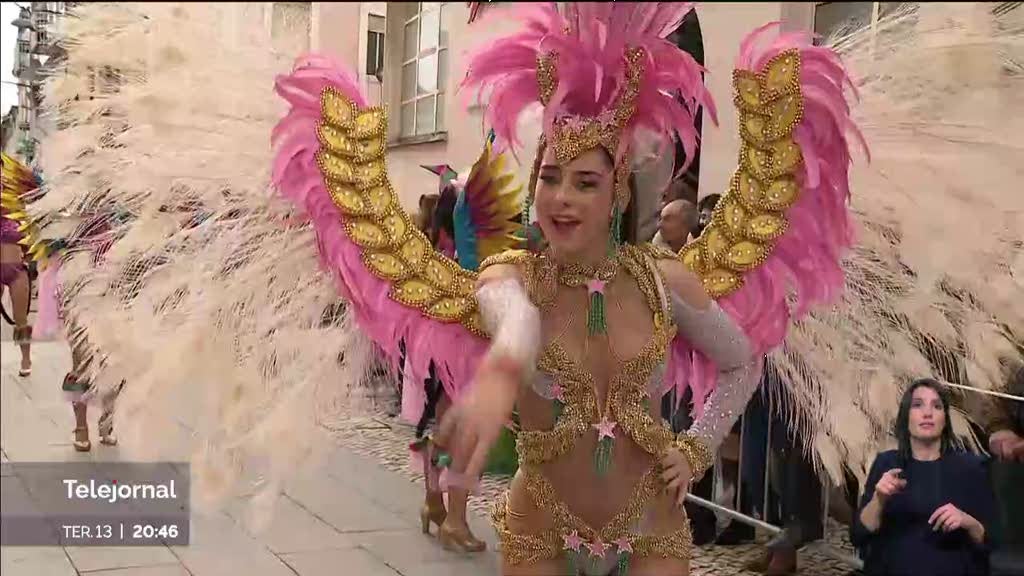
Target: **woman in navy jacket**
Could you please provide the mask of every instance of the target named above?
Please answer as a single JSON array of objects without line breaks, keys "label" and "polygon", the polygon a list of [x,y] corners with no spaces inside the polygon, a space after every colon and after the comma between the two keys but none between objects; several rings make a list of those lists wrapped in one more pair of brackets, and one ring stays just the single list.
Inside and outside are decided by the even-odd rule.
[{"label": "woman in navy jacket", "polygon": [[871,575],[983,576],[989,573],[988,560],[990,544],[990,532],[995,512],[995,505],[987,468],[979,456],[956,450],[949,415],[949,403],[946,390],[931,378],[914,381],[901,400],[895,431],[899,445],[897,450],[880,453],[872,466],[859,510],[852,528],[852,540],[860,550],[865,562],[865,573]]}]

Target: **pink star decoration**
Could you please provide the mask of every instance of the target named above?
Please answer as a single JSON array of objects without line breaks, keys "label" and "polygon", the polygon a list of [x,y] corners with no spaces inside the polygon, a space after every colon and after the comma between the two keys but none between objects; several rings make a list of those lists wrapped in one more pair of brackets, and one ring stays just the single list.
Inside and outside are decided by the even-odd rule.
[{"label": "pink star decoration", "polygon": [[579,552],[580,548],[583,543],[583,541],[576,530],[566,535],[563,535],[564,545],[564,549]]},{"label": "pink star decoration", "polygon": [[558,384],[554,384],[552,387],[551,392],[554,398],[560,402],[565,403],[564,395],[564,391],[562,387]]},{"label": "pink star decoration", "polygon": [[603,557],[606,553],[610,546],[609,544],[605,544],[599,537],[592,543],[587,543],[586,546],[590,551],[590,555],[596,557]]},{"label": "pink star decoration", "polygon": [[606,416],[602,418],[600,423],[591,425],[599,432],[598,442],[606,438],[615,439],[614,429],[617,425],[615,421],[610,421]]},{"label": "pink star decoration", "polygon": [[629,540],[627,537],[623,536],[614,542],[617,548],[617,554],[631,553],[634,551]]},{"label": "pink star decoration", "polygon": [[592,279],[587,282],[588,293],[591,294],[597,293],[604,294],[606,282],[598,279]]}]

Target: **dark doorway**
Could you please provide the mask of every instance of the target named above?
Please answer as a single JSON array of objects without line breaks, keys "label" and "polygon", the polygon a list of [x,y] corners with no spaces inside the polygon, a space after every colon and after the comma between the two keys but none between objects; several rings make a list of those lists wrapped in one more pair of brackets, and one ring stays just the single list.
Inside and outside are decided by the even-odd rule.
[{"label": "dark doorway", "polygon": [[[705,65],[703,42],[699,20],[695,9],[688,13],[680,26],[668,36],[668,40],[674,43],[683,50],[690,54],[701,66]],[[701,148],[698,147],[695,157],[684,175],[685,180],[696,190],[699,181],[700,153]],[[675,169],[679,170],[683,165],[686,159],[686,155],[681,143],[677,141],[675,155]],[[697,133],[701,135],[702,125],[702,109],[698,109],[695,115],[695,124]]]}]

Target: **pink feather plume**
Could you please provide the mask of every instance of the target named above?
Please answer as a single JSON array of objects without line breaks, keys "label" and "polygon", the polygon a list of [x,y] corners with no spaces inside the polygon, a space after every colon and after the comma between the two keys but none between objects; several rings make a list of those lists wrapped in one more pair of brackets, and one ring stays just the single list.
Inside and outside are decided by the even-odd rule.
[{"label": "pink feather plume", "polygon": [[[848,208],[850,153],[847,133],[854,134],[867,155],[867,146],[852,120],[844,89],[853,85],[834,51],[827,48],[814,46],[809,33],[782,34],[762,48],[757,47],[778,25],[774,23],[757,29],[743,41],[737,63],[739,70],[759,71],[772,58],[788,49],[799,49],[802,63],[800,80],[804,103],[804,116],[793,135],[804,157],[797,174],[802,196],[786,213],[789,223],[788,231],[775,242],[775,248],[763,265],[745,274],[743,287],[718,301],[721,307],[739,324],[747,335],[757,356],[762,356],[782,344],[790,324],[804,316],[812,307],[836,302],[845,283],[840,259],[853,242],[853,230]],[[696,415],[702,412],[704,399],[714,389],[717,370],[710,360],[678,338],[674,344],[666,382],[681,393],[688,385],[693,387]]]},{"label": "pink feather plume", "polygon": [[716,113],[714,103],[702,80],[703,68],[689,55],[665,39],[682,21],[693,5],[689,3],[614,2],[610,3],[566,3],[566,14],[560,14],[555,3],[528,3],[514,8],[519,12],[511,17],[523,22],[523,30],[492,43],[472,55],[462,87],[475,90],[478,96],[485,90],[491,90],[485,120],[495,131],[498,149],[521,147],[516,126],[520,113],[540,101],[537,80],[537,57],[549,51],[556,51],[558,87],[545,110],[545,127],[564,114],[594,117],[614,104],[626,82],[626,48],[644,48],[646,54],[636,111],[621,137],[622,146],[627,146],[638,129],[646,128],[668,141],[673,135],[681,139],[690,159],[694,156],[699,136],[695,128],[695,116],[699,106],[703,106],[714,120]]},{"label": "pink feather plume", "polygon": [[[290,111],[274,130],[275,158],[272,177],[278,190],[306,213],[315,227],[321,264],[337,279],[339,291],[347,299],[360,327],[394,363],[398,361],[400,340],[406,338],[408,383],[412,393],[421,388],[415,384],[427,377],[429,364],[432,358],[443,368],[445,392],[452,398],[458,398],[460,390],[470,383],[479,361],[486,349],[486,341],[472,334],[459,323],[447,324],[429,319],[419,311],[395,302],[389,295],[391,285],[373,275],[362,262],[360,247],[347,236],[344,227],[345,219],[328,192],[315,158],[320,146],[317,135],[317,125],[321,120],[320,95],[328,86],[336,89],[360,106],[367,106],[367,100],[361,92],[356,78],[330,59],[318,56],[299,57],[291,74],[277,77],[276,92],[291,104]],[[412,402],[413,394],[409,394],[409,410],[403,410],[404,416],[415,421],[423,407],[424,402]]]}]

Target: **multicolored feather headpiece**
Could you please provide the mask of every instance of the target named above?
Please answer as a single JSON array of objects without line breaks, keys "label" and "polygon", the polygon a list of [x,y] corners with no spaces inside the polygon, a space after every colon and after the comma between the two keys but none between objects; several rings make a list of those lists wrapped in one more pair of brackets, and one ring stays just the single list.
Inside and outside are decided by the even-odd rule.
[{"label": "multicolored feather headpiece", "polygon": [[[629,199],[625,179],[629,172],[628,155],[645,132],[667,147],[678,137],[689,159],[694,157],[698,138],[694,117],[702,105],[714,119],[715,108],[702,80],[703,69],[691,56],[666,39],[692,8],[691,3],[612,3],[566,3],[562,14],[554,3],[524,4],[519,19],[525,23],[521,31],[494,41],[473,56],[462,86],[491,91],[485,119],[496,133],[498,146],[520,146],[516,126],[520,114],[534,103],[544,107],[544,129],[537,155],[538,161],[548,145],[553,147],[559,162],[566,163],[587,150],[602,147],[616,160],[616,195],[621,209]],[[531,177],[531,194],[535,183]]]}]

